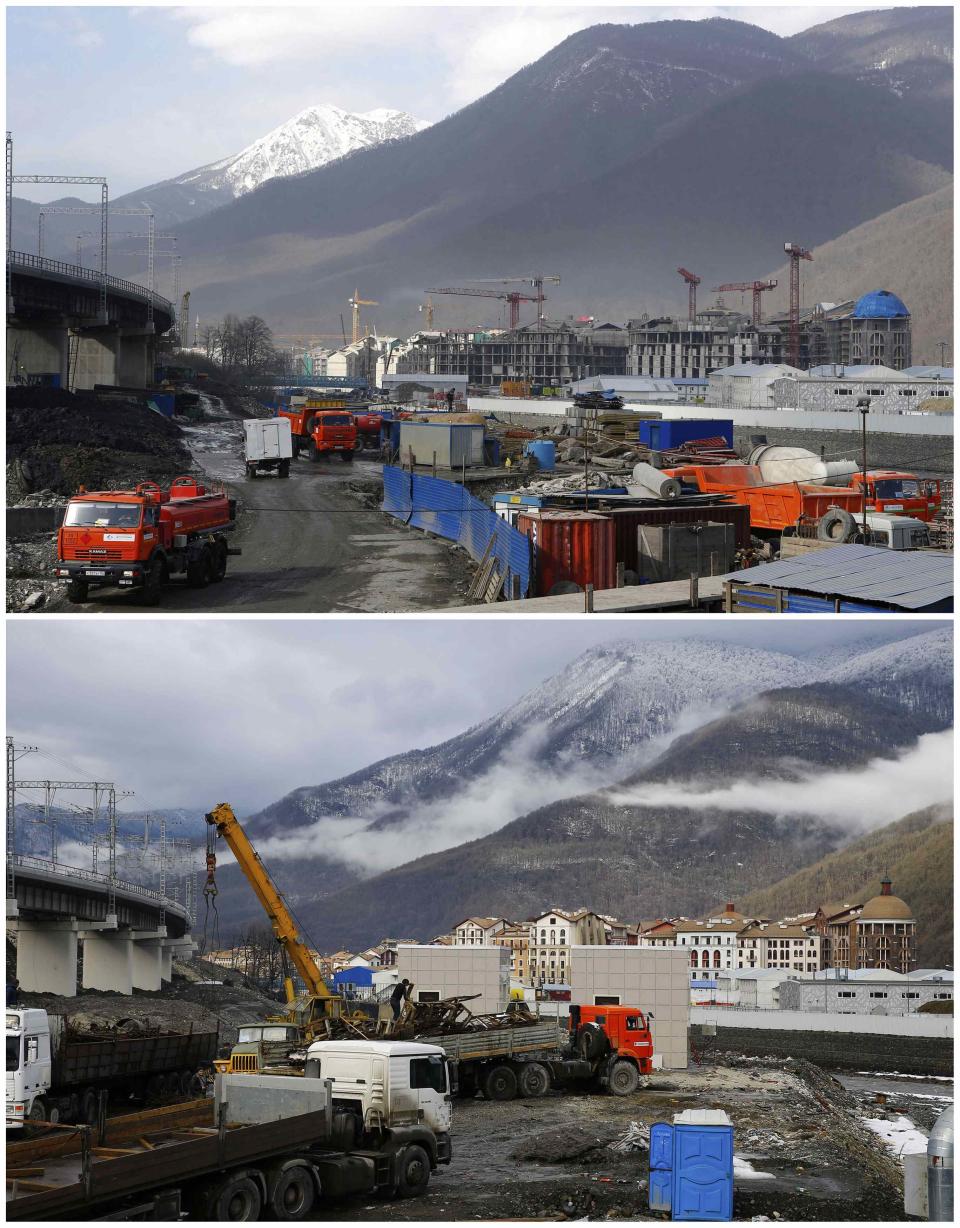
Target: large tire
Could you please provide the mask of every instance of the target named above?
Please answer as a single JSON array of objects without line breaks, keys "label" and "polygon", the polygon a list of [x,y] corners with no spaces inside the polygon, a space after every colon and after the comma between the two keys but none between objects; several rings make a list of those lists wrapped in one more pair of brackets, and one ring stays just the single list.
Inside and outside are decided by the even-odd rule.
[{"label": "large tire", "polygon": [[234,1175],[227,1175],[223,1180],[209,1188],[204,1199],[206,1213],[203,1218],[219,1222],[238,1221],[256,1221],[260,1216],[263,1205],[260,1189],[256,1181],[251,1176],[241,1173]]},{"label": "large tire", "polygon": [[67,598],[69,603],[74,604],[78,604],[85,603],[88,599],[88,584],[82,580],[72,579],[68,582],[67,589]]},{"label": "large tire", "polygon": [[269,1219],[279,1221],[292,1221],[304,1219],[312,1209],[315,1201],[316,1189],[313,1175],[307,1164],[298,1162],[289,1165],[270,1175],[270,1182],[268,1186],[271,1192],[268,1205]]},{"label": "large tire", "polygon": [[32,1122],[46,1122],[49,1116],[47,1102],[42,1098],[38,1098],[33,1101],[26,1119]]},{"label": "large tire", "polygon": [[318,463],[324,454],[317,446],[316,442],[311,439],[309,446],[309,457],[311,462]]},{"label": "large tire", "polygon": [[517,1076],[513,1068],[506,1064],[497,1064],[489,1070],[484,1081],[484,1091],[487,1099],[494,1101],[508,1101],[513,1099],[517,1096],[518,1086]]},{"label": "large tire", "polygon": [[294,436],[292,439],[292,456],[294,460],[299,457],[301,450],[300,442],[298,437]]},{"label": "large tire", "polygon": [[162,560],[154,557],[147,570],[143,585],[137,595],[138,603],[144,606],[151,607],[159,604],[164,577],[164,569]]},{"label": "large tire", "polygon": [[278,468],[278,478],[285,479],[289,478],[290,470],[290,459],[282,459]]},{"label": "large tire", "polygon": [[819,520],[817,530],[817,538],[822,541],[838,543],[844,543],[852,541],[858,532],[857,524],[850,512],[840,508],[830,508]]},{"label": "large tire", "polygon": [[431,1168],[429,1156],[422,1146],[412,1144],[403,1149],[397,1160],[397,1194],[399,1198],[406,1199],[416,1197],[424,1193],[429,1182]]},{"label": "large tire", "polygon": [[211,581],[213,570],[210,547],[204,546],[195,560],[187,564],[187,582],[189,587],[199,589],[207,587]]},{"label": "large tire", "polygon": [[344,451],[340,453],[342,461],[348,463],[352,463],[354,456],[353,452]]},{"label": "large tire", "polygon": [[545,1095],[551,1086],[551,1080],[548,1068],[540,1062],[525,1062],[520,1065],[518,1080],[518,1088],[520,1096],[528,1098],[538,1098]]},{"label": "large tire", "polygon": [[613,1064],[608,1077],[608,1089],[611,1095],[625,1096],[634,1094],[638,1090],[640,1083],[640,1076],[636,1067],[632,1062],[621,1059]]},{"label": "large tire", "polygon": [[221,542],[217,542],[212,549],[212,566],[211,581],[215,583],[222,582],[226,575],[228,555],[226,543]]},{"label": "large tire", "polygon": [[585,1025],[581,1030],[577,1040],[577,1048],[580,1055],[584,1060],[592,1062],[597,1061],[605,1055],[609,1047],[609,1042],[603,1030],[599,1025],[591,1023]]}]

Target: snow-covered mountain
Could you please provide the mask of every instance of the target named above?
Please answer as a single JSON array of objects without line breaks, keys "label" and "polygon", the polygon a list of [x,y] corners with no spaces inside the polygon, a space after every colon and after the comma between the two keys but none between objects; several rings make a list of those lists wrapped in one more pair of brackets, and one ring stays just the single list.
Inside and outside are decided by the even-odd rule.
[{"label": "snow-covered mountain", "polygon": [[930,730],[949,727],[953,722],[953,627],[944,627],[873,648],[831,668],[825,675],[826,680],[845,685],[855,684],[877,698],[893,702],[922,717]]},{"label": "snow-covered mountain", "polygon": [[387,141],[409,136],[430,125],[400,111],[381,108],[362,113],[351,113],[328,103],[308,108],[249,145],[238,154],[180,176],[171,182],[202,192],[217,192],[226,201],[251,191],[270,179],[295,175],[317,168],[359,149],[372,147]]}]

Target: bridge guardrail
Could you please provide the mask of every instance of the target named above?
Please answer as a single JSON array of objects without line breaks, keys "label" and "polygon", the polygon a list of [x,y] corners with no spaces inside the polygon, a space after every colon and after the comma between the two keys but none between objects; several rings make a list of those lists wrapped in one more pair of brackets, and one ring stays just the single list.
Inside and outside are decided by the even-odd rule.
[{"label": "bridge guardrail", "polygon": [[[84,281],[99,287],[102,279],[99,270],[75,266],[59,261],[26,253],[12,251],[7,254],[7,263],[54,273]],[[140,285],[108,274],[105,279],[106,286],[140,298],[147,303],[152,299],[154,307],[173,314],[173,306],[171,302]]]},{"label": "bridge guardrail", "polygon": [[[89,881],[108,888],[111,884],[109,876],[92,871],[29,855],[17,854],[12,858],[15,866],[34,869],[84,881]],[[131,883],[118,879],[114,879],[112,885],[115,890],[138,895],[160,907],[175,910],[186,915],[186,910],[183,904],[139,884]]]}]

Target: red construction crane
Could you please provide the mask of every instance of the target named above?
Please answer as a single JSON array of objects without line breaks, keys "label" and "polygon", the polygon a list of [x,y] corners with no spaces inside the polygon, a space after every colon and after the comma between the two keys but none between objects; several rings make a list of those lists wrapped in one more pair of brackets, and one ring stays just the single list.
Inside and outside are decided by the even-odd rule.
[{"label": "red construction crane", "polygon": [[754,325],[759,325],[761,321],[761,293],[776,288],[778,281],[762,281],[756,280],[752,282],[726,283],[715,288],[715,292],[720,293],[728,291],[753,291],[753,312],[752,319]]},{"label": "red construction crane", "polygon": [[506,292],[469,288],[432,288],[424,293],[484,297],[508,301],[510,310],[510,328],[515,329],[519,323],[520,302],[542,302],[542,296],[537,298],[516,292]]},{"label": "red construction crane", "polygon": [[694,274],[682,267],[678,267],[677,272],[685,281],[688,285],[689,292],[688,313],[690,323],[695,322],[696,316],[696,288],[701,282],[701,277]]},{"label": "red construction crane", "polygon": [[785,242],[784,249],[790,260],[790,293],[788,343],[788,362],[795,367],[799,367],[800,357],[800,259],[813,261],[812,253],[801,246],[790,242]]}]

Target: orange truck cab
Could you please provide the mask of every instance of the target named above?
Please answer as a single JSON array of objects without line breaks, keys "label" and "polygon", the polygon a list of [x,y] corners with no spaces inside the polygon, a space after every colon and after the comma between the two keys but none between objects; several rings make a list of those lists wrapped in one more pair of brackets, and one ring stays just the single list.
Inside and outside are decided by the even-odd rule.
[{"label": "orange truck cab", "polygon": [[54,575],[67,582],[68,599],[72,604],[87,601],[90,588],[117,587],[136,590],[143,604],[156,605],[163,586],[172,575],[184,574],[190,587],[202,587],[225,578],[228,554],[240,554],[239,549],[228,549],[226,533],[235,527],[236,503],[221,492],[209,492],[191,476],[177,477],[165,493],[155,482],[143,482],[131,491],[80,492],[69,501],[57,538],[58,562]]},{"label": "orange truck cab", "polygon": [[639,1077],[653,1071],[653,1040],[649,1025],[650,1017],[637,1007],[576,1005],[570,1006],[569,1025],[571,1047],[582,1061],[591,1063],[599,1084],[616,1094],[628,1094],[639,1086]]},{"label": "orange truck cab", "polygon": [[[925,521],[937,519],[941,505],[941,489],[939,480],[934,478],[919,478],[908,472],[881,470],[867,471],[867,511],[901,514]],[[859,494],[862,490],[862,474],[857,473],[852,476],[851,485]]]}]

